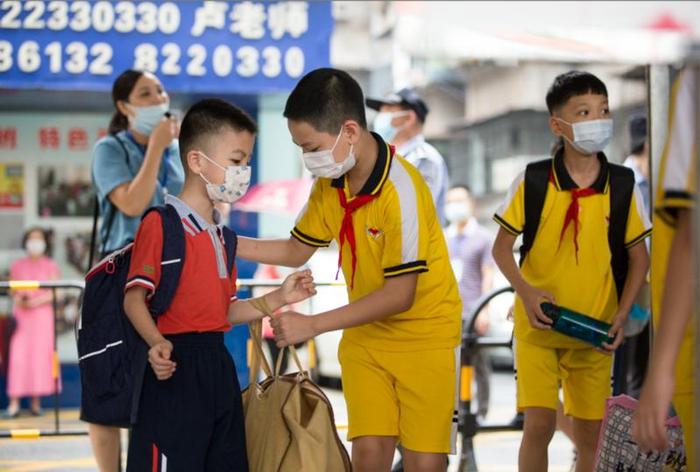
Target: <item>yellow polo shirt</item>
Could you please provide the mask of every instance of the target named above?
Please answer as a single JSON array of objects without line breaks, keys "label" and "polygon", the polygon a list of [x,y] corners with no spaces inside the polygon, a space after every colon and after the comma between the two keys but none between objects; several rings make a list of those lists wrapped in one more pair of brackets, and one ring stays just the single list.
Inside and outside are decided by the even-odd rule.
[{"label": "yellow polo shirt", "polygon": [[[353,342],[371,348],[388,351],[406,351],[451,348],[459,345],[461,336],[461,302],[449,259],[445,240],[436,213],[430,191],[418,170],[400,156],[391,154],[389,146],[377,135],[373,134],[378,143],[379,151],[374,169],[359,194],[376,195],[375,199],[353,212],[353,225],[356,242],[357,263],[353,287],[348,286],[349,301],[353,302],[383,287],[385,279],[410,273],[419,273],[414,302],[410,309],[382,320],[345,330],[344,337]],[[348,201],[352,200],[344,176],[336,180],[317,178],[308,202],[300,214],[291,235],[305,244],[317,247],[327,246],[333,239],[338,240],[344,213],[339,200],[338,188],[344,189]],[[350,245],[346,242],[343,247],[342,269],[346,280],[350,280],[352,273]]]},{"label": "yellow polo shirt", "polygon": [[[553,159],[551,175],[538,229],[532,248],[526,257],[520,270],[524,279],[532,286],[552,293],[558,304],[610,323],[618,307],[618,298],[611,265],[611,253],[608,241],[608,230],[610,210],[609,187],[609,164],[604,155],[600,152],[601,172],[592,186],[600,193],[579,199],[578,261],[575,252],[573,223],[569,225],[560,244],[560,236],[565,220],[566,213],[572,200],[571,190],[578,187],[568,173],[563,162],[563,156],[561,152]],[[531,328],[520,297],[515,298],[515,337],[531,344],[557,348],[587,348],[586,344],[556,332]],[[513,183],[504,202],[493,218],[503,229],[516,236],[523,232],[525,220],[524,172]],[[640,191],[635,187],[631,201],[625,236],[625,244],[630,247],[640,242],[650,234],[651,228]]]},{"label": "yellow polo shirt", "polygon": [[[695,180],[698,152],[694,147],[696,125],[693,120],[694,112],[693,108],[698,93],[693,91],[695,86],[694,75],[688,70],[683,70],[673,84],[669,114],[669,130],[659,170],[657,191],[655,197],[655,211],[653,216],[655,228],[652,240],[651,277],[651,294],[654,323],[658,325],[663,297],[670,248],[675,232],[677,209],[693,209],[696,191]],[[676,365],[676,394],[688,394],[694,391],[693,363],[694,359],[694,321],[687,327]]]}]

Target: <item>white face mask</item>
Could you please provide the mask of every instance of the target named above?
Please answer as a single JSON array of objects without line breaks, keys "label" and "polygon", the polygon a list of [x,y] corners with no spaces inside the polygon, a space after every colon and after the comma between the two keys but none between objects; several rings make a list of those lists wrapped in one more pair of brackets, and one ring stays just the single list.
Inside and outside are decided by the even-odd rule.
[{"label": "white face mask", "polygon": [[470,219],[472,215],[472,211],[470,207],[467,203],[459,202],[451,202],[446,204],[445,209],[445,216],[449,222],[454,223],[462,223],[466,222]]},{"label": "white face mask", "polygon": [[27,253],[31,256],[38,256],[43,255],[46,249],[46,242],[42,239],[29,239],[26,243],[26,249]]},{"label": "white face mask", "polygon": [[198,153],[225,172],[224,182],[220,184],[211,183],[203,174],[199,174],[202,179],[207,183],[206,187],[209,198],[214,202],[233,203],[241,198],[247,191],[250,183],[251,173],[251,167],[247,165],[242,165],[238,166],[234,165],[224,167],[220,165],[201,152]]},{"label": "white face mask", "polygon": [[590,155],[602,152],[612,139],[613,133],[613,119],[604,119],[584,121],[573,123],[558,118],[556,119],[572,127],[573,135],[573,141],[564,135],[562,135],[576,150],[583,154]]},{"label": "white face mask", "polygon": [[158,105],[140,107],[129,105],[136,115],[128,117],[132,128],[139,133],[149,136],[155,127],[164,117],[165,113],[169,111],[169,101]]},{"label": "white face mask", "polygon": [[393,118],[405,116],[411,113],[408,111],[399,111],[395,112],[379,112],[373,122],[373,129],[378,134],[387,142],[391,141],[395,136],[407,126],[407,124],[397,128],[392,125]]},{"label": "white face mask", "polygon": [[470,207],[466,203],[458,202],[451,202],[445,205],[445,218],[451,223],[466,223],[472,216],[472,211]]},{"label": "white face mask", "polygon": [[342,128],[333,146],[330,150],[324,150],[320,151],[303,153],[302,158],[305,166],[314,176],[334,179],[343,175],[356,165],[355,157],[353,151],[353,146],[351,145],[348,155],[344,161],[340,162],[336,162],[333,156],[333,152],[337,145],[342,134]]}]

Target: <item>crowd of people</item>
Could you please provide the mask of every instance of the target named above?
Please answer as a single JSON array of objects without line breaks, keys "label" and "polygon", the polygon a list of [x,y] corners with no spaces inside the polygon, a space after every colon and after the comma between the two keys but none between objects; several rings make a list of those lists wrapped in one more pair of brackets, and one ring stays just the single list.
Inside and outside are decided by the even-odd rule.
[{"label": "crowd of people", "polygon": [[[631,311],[649,312],[649,301],[640,295],[649,274],[650,198],[646,120],[635,117],[630,124],[631,152],[624,166],[612,163],[603,152],[614,136],[606,84],[589,72],[571,71],[557,76],[545,96],[552,135],[558,140],[550,159],[523,168],[493,217],[499,228],[495,237],[477,220],[477,201],[468,186],[450,181],[444,158],[422,135],[429,108],[414,89],[403,89],[383,99],[366,99],[358,83],[346,72],[325,67],[306,74],[290,94],[284,110],[292,141],[301,148],[304,165],[315,178],[312,191],[288,238],[266,240],[238,237],[237,256],[268,266],[302,267],[316,251],[336,240],[350,303],[326,312],[303,316],[292,305],[316,294],[311,273],[303,270],[291,273],[280,287],[259,296],[276,314],[267,322],[271,348],[299,344],[328,331],[344,330],[339,352],[355,471],[389,471],[398,445],[405,471],[441,471],[456,445],[459,344],[469,326],[480,336],[489,330],[489,310],[474,314],[475,302],[492,288],[497,267],[516,292],[513,310],[517,408],[525,416],[518,471],[547,471],[548,447],[557,426],[565,429],[577,450],[575,471],[592,471],[601,425],[612,389],[613,354],[623,345]],[[224,347],[222,334],[236,324],[264,318],[257,302],[236,298],[236,270],[227,271],[223,218],[216,205],[235,203],[248,189],[251,173],[250,160],[258,130],[255,120],[235,105],[219,99],[204,99],[191,106],[180,123],[169,114],[169,97],[157,76],[129,69],[118,77],[111,92],[115,109],[109,134],[95,145],[92,173],[102,217],[99,253],[103,256],[134,242],[124,304],[127,316],[148,347],[149,366],[143,379],[137,419],[131,426],[127,471],[148,471],[167,460],[168,470],[248,471],[241,393],[233,361]],[[666,241],[665,249],[653,254],[665,275],[652,274],[651,285],[664,299],[653,311],[659,331],[647,373],[645,334],[625,347],[633,374],[629,392],[642,395],[632,432],[643,451],[666,447],[664,424],[672,401],[690,446],[693,435],[692,335],[685,332],[690,319],[693,272],[690,216],[695,189],[691,171],[698,156],[691,137],[674,132],[672,126],[654,206]],[[13,292],[17,329],[12,339],[8,386],[10,418],[19,414],[19,396],[32,396],[32,413],[40,414],[38,399],[61,385],[51,374],[53,319],[49,293]],[[186,257],[171,306],[154,322],[148,303],[160,282],[164,239],[160,213],[145,211],[158,204],[174,207],[184,227]],[[553,330],[553,319],[542,310],[545,300],[610,324],[609,341],[597,349]],[[59,277],[42,231],[32,228],[24,238],[28,256],[12,265],[11,278],[45,280]],[[117,471],[120,452],[119,426],[82,416],[89,424],[94,454],[101,472]],[[490,363],[484,353],[474,357],[478,422],[488,414]],[[692,103],[697,83],[688,71],[680,73],[676,92]],[[371,128],[366,119],[366,106],[379,112]],[[519,261],[513,256],[517,237],[524,237]],[[688,447],[688,470],[694,470],[694,452]],[[679,106],[671,120],[688,119]]]}]

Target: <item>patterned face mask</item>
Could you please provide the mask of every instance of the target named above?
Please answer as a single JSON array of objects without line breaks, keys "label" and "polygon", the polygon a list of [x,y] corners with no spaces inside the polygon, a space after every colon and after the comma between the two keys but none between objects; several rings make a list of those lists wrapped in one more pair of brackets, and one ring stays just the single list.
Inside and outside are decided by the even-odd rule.
[{"label": "patterned face mask", "polygon": [[247,165],[242,165],[238,166],[234,165],[224,167],[220,165],[201,152],[198,153],[225,172],[224,182],[220,184],[211,183],[202,173],[198,175],[207,183],[206,187],[209,198],[214,202],[233,203],[240,199],[247,191],[250,183],[251,173],[251,167]]}]

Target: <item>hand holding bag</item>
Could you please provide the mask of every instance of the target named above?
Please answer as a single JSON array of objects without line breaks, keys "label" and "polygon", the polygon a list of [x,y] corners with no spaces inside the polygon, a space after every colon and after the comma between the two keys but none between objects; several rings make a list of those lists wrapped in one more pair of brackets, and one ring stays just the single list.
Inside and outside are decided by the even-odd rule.
[{"label": "hand holding bag", "polygon": [[638,404],[637,399],[624,395],[608,398],[606,414],[601,427],[594,471],[599,472],[634,471],[639,472],[682,472],[686,470],[686,462],[682,428],[677,417],[667,418],[666,427],[670,446],[668,450],[660,452],[643,453],[632,439],[630,433],[632,426],[632,418]]},{"label": "hand holding bag", "polygon": [[[249,323],[253,347],[252,351],[250,384],[243,394],[247,449],[250,470],[258,472],[348,472],[352,470],[350,458],[337,433],[331,404],[323,392],[309,377],[302,367],[294,346],[287,347],[299,371],[295,373],[280,375],[281,362],[285,349],[279,353],[274,375],[262,349],[262,321]],[[254,299],[250,302],[260,311],[270,316],[271,311],[263,299]],[[261,383],[257,382],[258,365],[261,365],[266,377]]]}]

